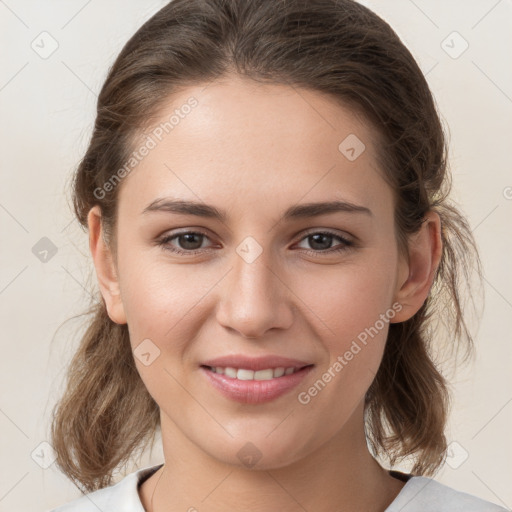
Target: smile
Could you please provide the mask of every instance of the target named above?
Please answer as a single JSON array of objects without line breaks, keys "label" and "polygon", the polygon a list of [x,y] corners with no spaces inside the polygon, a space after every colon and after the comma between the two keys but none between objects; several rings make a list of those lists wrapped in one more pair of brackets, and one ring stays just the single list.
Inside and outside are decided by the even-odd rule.
[{"label": "smile", "polygon": [[309,372],[315,367],[311,365],[299,367],[280,367],[255,370],[231,367],[216,367],[202,365],[200,369],[209,384],[225,398],[235,402],[246,404],[261,404],[270,402],[290,392],[299,385]]}]

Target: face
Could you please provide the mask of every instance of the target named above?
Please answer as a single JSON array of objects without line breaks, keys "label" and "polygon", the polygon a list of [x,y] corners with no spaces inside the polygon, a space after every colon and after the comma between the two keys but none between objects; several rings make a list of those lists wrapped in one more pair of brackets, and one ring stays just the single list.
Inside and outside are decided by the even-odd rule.
[{"label": "face", "polygon": [[[174,125],[150,150],[121,184],[118,207],[116,278],[119,295],[104,293],[111,318],[118,323],[127,322],[138,371],[150,394],[160,407],[164,443],[179,442],[221,461],[242,465],[244,452],[261,457],[258,468],[280,467],[306,457],[327,442],[362,429],[362,402],[380,364],[390,323],[400,319],[399,289],[408,273],[398,255],[393,218],[393,195],[377,164],[373,133],[355,114],[319,93],[280,85],[261,85],[235,77],[188,89],[172,97],[142,141],[178,109]],[[312,203],[336,203],[339,208],[305,208]],[[200,207],[185,209],[184,202],[197,202]]]}]

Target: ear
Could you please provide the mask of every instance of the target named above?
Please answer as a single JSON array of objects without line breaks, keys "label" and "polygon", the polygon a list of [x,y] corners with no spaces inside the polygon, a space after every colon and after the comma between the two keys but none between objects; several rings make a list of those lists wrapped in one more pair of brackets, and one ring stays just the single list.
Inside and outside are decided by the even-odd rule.
[{"label": "ear", "polygon": [[392,323],[398,323],[408,320],[421,308],[428,296],[442,255],[441,222],[439,215],[433,211],[429,211],[425,216],[420,231],[409,238],[409,261],[400,260],[395,301],[401,304],[402,308],[393,318]]},{"label": "ear", "polygon": [[101,222],[101,209],[97,204],[88,212],[89,245],[94,263],[101,293],[106,305],[107,311],[109,316],[112,321],[119,324],[123,324],[127,323],[123,305],[121,299],[119,284],[117,276],[117,272],[111,251],[105,242],[103,228]]}]

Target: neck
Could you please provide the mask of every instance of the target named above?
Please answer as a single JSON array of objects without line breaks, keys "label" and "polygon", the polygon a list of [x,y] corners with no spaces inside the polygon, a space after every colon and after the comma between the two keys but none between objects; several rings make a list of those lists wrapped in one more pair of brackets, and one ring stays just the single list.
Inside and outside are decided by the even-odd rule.
[{"label": "neck", "polygon": [[383,512],[401,490],[404,483],[390,476],[388,472],[380,466],[368,451],[362,422],[350,422],[337,434],[326,443],[308,456],[284,467],[265,470],[249,469],[224,463],[207,455],[180,433],[173,423],[161,413],[165,465],[141,485],[139,492],[146,512],[162,512],[166,510],[174,510],[220,512],[228,509],[256,512],[279,510],[286,512],[309,510],[320,512],[336,510]]}]

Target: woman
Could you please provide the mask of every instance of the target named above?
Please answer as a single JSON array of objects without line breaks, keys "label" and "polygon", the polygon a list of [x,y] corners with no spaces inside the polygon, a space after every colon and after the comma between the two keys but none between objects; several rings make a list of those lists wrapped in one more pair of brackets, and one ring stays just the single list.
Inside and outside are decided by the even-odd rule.
[{"label": "woman", "polygon": [[[352,1],[174,0],[145,23],[122,49],[100,93],[94,133],[74,180],[74,206],[79,221],[87,229],[101,296],[69,372],[67,389],[53,416],[52,441],[60,469],[88,494],[56,511],[119,510],[158,512],[173,510],[235,510],[498,511],[503,508],[442,485],[431,478],[446,458],[447,385],[432,358],[433,320],[446,319],[460,347],[470,349],[471,337],[461,312],[461,279],[479,258],[467,222],[450,201],[445,138],[430,90],[414,59],[390,27],[370,10]],[[112,472],[153,437],[161,429],[164,464],[137,470],[112,487]],[[388,468],[405,459],[414,461],[409,474]]]}]

